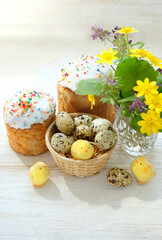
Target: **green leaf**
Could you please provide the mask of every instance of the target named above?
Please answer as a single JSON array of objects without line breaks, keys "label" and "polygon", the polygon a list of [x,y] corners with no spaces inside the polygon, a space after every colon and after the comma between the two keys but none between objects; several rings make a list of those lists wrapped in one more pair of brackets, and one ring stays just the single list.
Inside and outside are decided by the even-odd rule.
[{"label": "green leaf", "polygon": [[135,115],[140,116],[141,116],[141,113],[138,109],[136,105],[134,112]]},{"label": "green leaf", "polygon": [[138,49],[139,48],[140,49],[146,44],[141,41],[138,41],[138,42],[131,44],[130,43],[131,48],[135,46],[138,46],[139,45]]},{"label": "green leaf", "polygon": [[122,103],[135,101],[136,98],[135,95],[131,95],[133,96],[129,96],[129,97],[118,100],[119,103]]},{"label": "green leaf", "polygon": [[142,128],[136,123],[141,120],[142,120],[141,116],[132,115],[130,119],[130,126],[135,130],[139,132],[140,132],[140,128]]},{"label": "green leaf", "polygon": [[[109,84],[111,85],[107,84],[106,84],[104,89],[105,97],[111,97],[114,99],[119,99],[119,90],[116,86]],[[108,96],[107,95],[108,93]]]},{"label": "green leaf", "polygon": [[108,30],[104,30],[104,33],[107,34],[108,34],[109,31]]},{"label": "green leaf", "polygon": [[[159,74],[157,77],[157,83],[160,85],[162,85],[162,74]],[[162,93],[162,87],[159,87],[158,91],[160,92],[158,93]]]},{"label": "green leaf", "polygon": [[104,82],[103,84],[100,80],[94,79],[90,79],[86,80],[81,80],[78,85],[78,87],[76,91],[76,94],[81,95],[100,95],[101,93],[104,89]]},{"label": "green leaf", "polygon": [[112,98],[110,98],[110,104],[114,105],[115,103],[114,99]]},{"label": "green leaf", "polygon": [[146,137],[148,136],[147,133],[144,133],[143,136]]},{"label": "green leaf", "polygon": [[111,69],[108,76],[108,78],[111,78],[113,75],[113,71]]},{"label": "green leaf", "polygon": [[122,97],[126,98],[133,95],[134,91],[133,92],[133,88],[136,84],[136,81],[139,80],[144,81],[145,78],[148,77],[150,81],[155,81],[157,77],[158,74],[150,64],[150,63],[145,60],[139,60],[136,58],[130,58],[118,64],[115,74],[116,81],[119,85],[119,89],[121,89],[121,93]]},{"label": "green leaf", "polygon": [[115,62],[114,60],[114,64],[115,64],[125,61],[127,58],[128,60],[128,53],[127,52],[121,57],[119,57]]},{"label": "green leaf", "polygon": [[160,74],[157,76],[157,80],[158,84],[162,84],[162,74]]},{"label": "green leaf", "polygon": [[107,102],[109,104],[113,104],[114,106],[115,102],[114,99],[112,97],[106,98],[107,97],[102,97],[100,100],[101,102],[106,103]]},{"label": "green leaf", "polygon": [[119,100],[119,90],[115,89],[113,89],[109,91],[111,96],[113,96],[113,98],[117,100],[118,98]]},{"label": "green leaf", "polygon": [[124,109],[122,112],[122,113],[125,117],[129,117],[131,114],[130,110],[128,109]]},{"label": "green leaf", "polygon": [[109,98],[103,97],[99,100],[104,103],[109,102]]}]

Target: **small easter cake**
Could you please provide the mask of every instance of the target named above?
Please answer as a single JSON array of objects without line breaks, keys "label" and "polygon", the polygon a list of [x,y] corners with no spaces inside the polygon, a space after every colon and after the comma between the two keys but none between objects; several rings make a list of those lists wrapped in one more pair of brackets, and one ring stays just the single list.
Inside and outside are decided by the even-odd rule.
[{"label": "small easter cake", "polygon": [[49,95],[50,94],[34,91],[24,90],[18,92],[5,103],[4,110],[4,117],[7,133],[8,139],[11,146],[15,151],[24,155],[35,155],[43,153],[47,151],[47,148],[45,142],[45,133],[48,127],[53,121],[55,118],[55,109],[56,107],[54,98]]},{"label": "small easter cake", "polygon": [[95,104],[92,110],[91,108],[91,104],[88,100],[87,94],[83,96],[75,94],[78,86],[78,85],[81,80],[95,79],[99,79],[103,81],[107,81],[106,77],[110,74],[110,67],[107,63],[105,64],[97,63],[98,58],[93,56],[88,56],[82,55],[82,56],[73,60],[62,67],[59,75],[57,84],[58,100],[58,112],[63,111],[68,112],[66,113],[83,112],[93,114],[100,116],[100,117],[108,119],[112,124],[115,119],[115,110],[113,105],[101,102],[99,97],[95,97]]}]

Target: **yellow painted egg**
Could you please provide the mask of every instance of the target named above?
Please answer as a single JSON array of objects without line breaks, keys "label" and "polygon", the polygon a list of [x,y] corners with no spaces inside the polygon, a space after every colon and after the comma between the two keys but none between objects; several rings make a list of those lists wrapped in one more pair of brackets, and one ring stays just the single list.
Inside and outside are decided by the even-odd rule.
[{"label": "yellow painted egg", "polygon": [[93,146],[86,140],[81,140],[81,139],[76,141],[72,144],[71,149],[71,154],[74,159],[81,160],[87,160],[91,158],[93,156],[94,150]]}]

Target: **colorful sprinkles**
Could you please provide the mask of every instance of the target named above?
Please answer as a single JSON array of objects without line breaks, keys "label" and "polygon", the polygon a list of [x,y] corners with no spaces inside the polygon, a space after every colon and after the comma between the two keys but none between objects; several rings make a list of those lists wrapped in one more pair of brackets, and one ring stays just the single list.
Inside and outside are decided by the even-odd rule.
[{"label": "colorful sprinkles", "polygon": [[25,128],[30,128],[33,123],[43,123],[44,120],[48,119],[49,115],[51,115],[54,111],[55,105],[55,101],[53,97],[46,93],[38,92],[34,90],[30,91],[28,90],[24,90],[22,91],[16,92],[15,96],[8,101],[5,108],[5,120],[11,127],[24,129]]},{"label": "colorful sprinkles", "polygon": [[67,87],[73,91],[74,91],[77,89],[77,85],[81,80],[93,78],[101,79],[105,79],[106,80],[105,76],[109,76],[108,75],[110,71],[110,67],[107,63],[105,64],[97,63],[98,58],[97,57],[89,56],[82,55],[82,56],[70,62],[62,67],[61,70],[60,76],[58,81],[62,86]]}]

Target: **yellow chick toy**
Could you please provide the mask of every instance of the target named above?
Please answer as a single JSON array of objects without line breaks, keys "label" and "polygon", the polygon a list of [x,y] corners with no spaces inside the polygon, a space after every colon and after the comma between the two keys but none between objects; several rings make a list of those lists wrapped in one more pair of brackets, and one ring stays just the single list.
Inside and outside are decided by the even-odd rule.
[{"label": "yellow chick toy", "polygon": [[130,167],[132,172],[136,178],[138,182],[138,183],[143,184],[145,184],[150,180],[156,175],[156,173],[153,166],[148,162],[147,161],[145,157],[140,156],[140,157],[137,158],[132,162]]},{"label": "yellow chick toy", "polygon": [[81,139],[76,141],[72,144],[71,149],[71,154],[74,159],[81,160],[87,160],[91,158],[93,156],[94,150],[93,146],[86,140],[81,140]]},{"label": "yellow chick toy", "polygon": [[45,163],[38,161],[40,162],[35,163],[29,170],[29,177],[35,188],[36,187],[40,187],[47,181],[50,174],[50,170],[49,169]]}]

